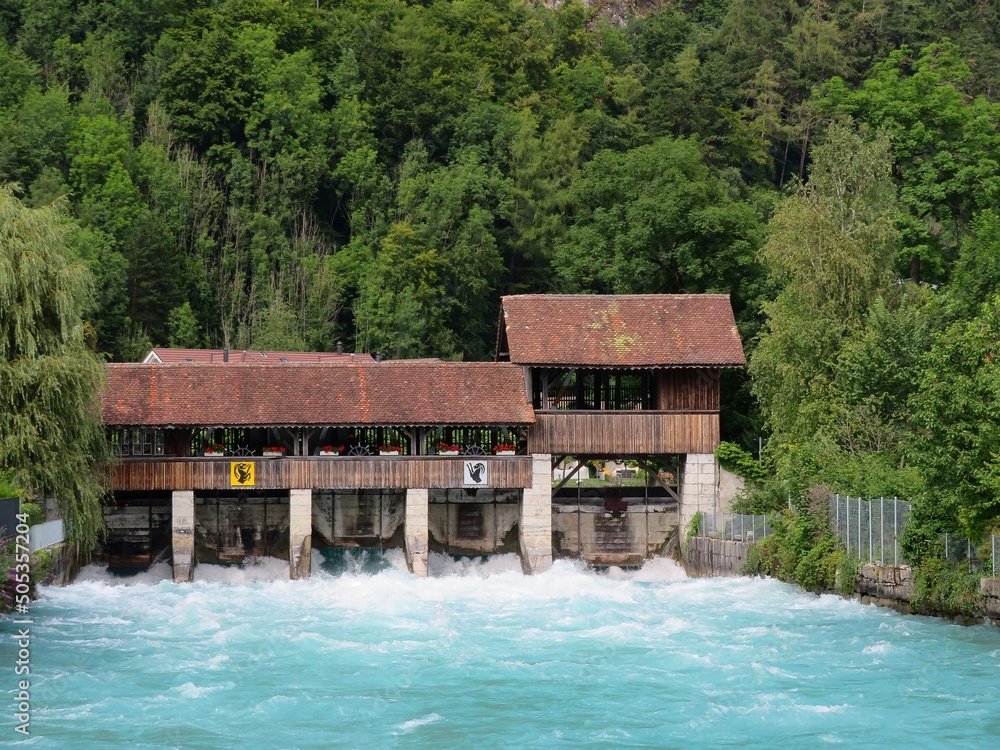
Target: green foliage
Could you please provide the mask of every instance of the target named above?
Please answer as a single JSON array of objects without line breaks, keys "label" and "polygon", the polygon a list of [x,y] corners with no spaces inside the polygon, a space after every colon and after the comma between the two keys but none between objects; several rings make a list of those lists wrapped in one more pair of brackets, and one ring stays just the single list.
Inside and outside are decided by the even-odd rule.
[{"label": "green foliage", "polygon": [[55,495],[66,526],[68,539],[79,543],[86,554],[93,546],[103,526],[100,505],[103,492],[99,463],[108,456],[97,404],[103,376],[103,364],[84,344],[81,307],[89,295],[90,276],[81,262],[71,260],[65,244],[69,228],[59,205],[29,210],[18,200],[10,186],[0,186],[0,471],[9,472],[15,482],[33,496]]},{"label": "green foliage", "polygon": [[977,316],[971,320],[957,322],[944,331],[928,354],[919,389],[910,400],[916,428],[914,459],[933,491],[935,506],[955,518],[967,536],[977,537],[988,522],[1000,516],[1000,364],[997,360],[997,343],[1000,339],[1000,296],[994,296],[982,306]]},{"label": "green foliage", "polygon": [[699,511],[692,516],[685,531],[685,541],[689,541],[694,537],[699,535],[704,516],[703,512]]},{"label": "green foliage", "polygon": [[953,563],[936,556],[926,556],[913,570],[915,603],[939,612],[975,617],[979,614],[980,594],[980,575],[969,571],[968,566]]},{"label": "green foliage", "polygon": [[189,302],[185,302],[182,306],[172,309],[168,317],[168,326],[170,330],[170,337],[168,342],[171,347],[186,348],[199,348],[204,340],[199,325]]},{"label": "green foliage", "polygon": [[900,180],[900,198],[914,220],[906,223],[905,242],[899,249],[897,266],[918,280],[924,277],[935,280],[946,279],[957,238],[954,231],[965,227],[976,211],[994,206],[1000,191],[1000,130],[1000,109],[983,97],[970,98],[963,89],[972,73],[954,43],[931,44],[918,54],[904,45],[874,67],[873,74],[860,89],[852,90],[839,79],[834,79],[819,103],[821,107],[852,115],[888,132]]},{"label": "green foliage", "polygon": [[787,510],[768,518],[773,533],[753,545],[743,572],[752,575],[763,575],[794,583],[810,591],[819,592],[835,589],[837,579],[837,573],[843,553],[838,547],[830,530],[825,508],[821,506],[801,511]]},{"label": "green foliage", "polygon": [[880,134],[870,141],[848,127],[836,125],[829,128],[825,145],[817,149],[812,181],[782,203],[770,223],[770,237],[760,252],[763,260],[783,288],[775,300],[763,306],[768,321],[749,362],[753,388],[773,432],[784,440],[811,436],[828,416],[835,397],[833,387],[835,358],[846,338],[861,327],[871,302],[889,287],[888,261],[896,236],[894,225],[896,211],[887,138]]},{"label": "green foliage", "polygon": [[759,482],[764,480],[768,475],[767,470],[748,452],[731,442],[722,441],[715,451],[715,456],[722,467],[751,481]]},{"label": "green foliage", "polygon": [[736,293],[738,305],[742,300],[737,279],[752,280],[757,268],[754,259],[759,231],[751,204],[733,200],[725,183],[711,172],[693,139],[676,140],[666,137],[623,153],[607,150],[599,152],[585,167],[572,192],[577,215],[562,241],[557,244],[556,259],[562,276],[570,287],[620,293],[642,293],[654,291],[717,291],[725,289]]},{"label": "green foliage", "polygon": [[14,482],[13,475],[9,470],[0,470],[0,498],[4,498],[19,497],[21,493],[21,488],[17,487]]},{"label": "green foliage", "polygon": [[857,592],[857,579],[862,563],[860,559],[842,552],[839,556],[836,572],[836,589],[843,597],[848,597]]},{"label": "green foliage", "polygon": [[[4,575],[0,580],[0,617],[14,610],[14,604],[18,600],[17,583],[14,574],[17,565],[24,563],[18,557],[18,551],[15,536],[0,538],[0,570],[4,571]],[[31,599],[35,598],[38,584],[48,582],[56,561],[55,553],[50,550],[42,550],[30,556],[27,596]]]},{"label": "green foliage", "polygon": [[41,508],[36,502],[21,502],[21,512],[27,515],[28,519],[27,523],[29,527],[40,524],[44,522],[44,513]]}]

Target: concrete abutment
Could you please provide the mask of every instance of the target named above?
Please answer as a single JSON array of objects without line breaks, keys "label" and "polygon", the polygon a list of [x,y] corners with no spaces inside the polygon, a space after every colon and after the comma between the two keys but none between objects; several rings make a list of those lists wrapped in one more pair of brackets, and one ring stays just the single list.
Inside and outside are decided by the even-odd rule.
[{"label": "concrete abutment", "polygon": [[311,489],[292,489],[289,494],[289,575],[292,580],[309,577],[311,571],[312,509],[312,497],[313,493]]},{"label": "concrete abutment", "polygon": [[194,546],[194,490],[174,490],[172,494],[171,512],[172,534],[171,532],[173,576],[174,582],[191,582],[195,565]]},{"label": "concrete abutment", "polygon": [[549,569],[552,563],[552,471],[550,454],[532,454],[532,487],[524,489],[520,505],[519,522],[520,552],[523,571],[527,574],[539,573]]},{"label": "concrete abutment", "polygon": [[407,490],[405,508],[405,553],[408,570],[415,575],[425,578],[428,574],[428,556],[429,552],[428,531],[428,509],[429,493],[428,489],[416,489],[412,488]]}]

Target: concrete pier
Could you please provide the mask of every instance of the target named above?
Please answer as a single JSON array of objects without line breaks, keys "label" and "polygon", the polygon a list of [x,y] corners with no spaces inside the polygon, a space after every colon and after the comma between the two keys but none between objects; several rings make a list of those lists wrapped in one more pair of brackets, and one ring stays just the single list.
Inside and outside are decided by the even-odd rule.
[{"label": "concrete pier", "polygon": [[173,578],[175,582],[191,582],[195,563],[194,554],[194,492],[190,490],[174,490],[172,494],[172,546]]},{"label": "concrete pier", "polygon": [[682,540],[686,536],[688,524],[698,512],[708,514],[729,510],[721,508],[718,499],[718,467],[714,454],[686,454],[681,480],[681,500],[679,510],[679,528]]},{"label": "concrete pier", "polygon": [[311,572],[312,497],[312,489],[292,489],[289,493],[289,575],[292,580],[309,577]]},{"label": "concrete pier", "polygon": [[428,501],[429,493],[428,489],[416,489],[412,488],[407,490],[405,508],[405,550],[407,565],[411,573],[425,578],[428,574]]},{"label": "concrete pier", "polygon": [[542,572],[550,568],[552,563],[552,503],[551,454],[532,454],[532,487],[524,489],[520,507],[519,530],[522,567],[525,574],[530,574]]}]

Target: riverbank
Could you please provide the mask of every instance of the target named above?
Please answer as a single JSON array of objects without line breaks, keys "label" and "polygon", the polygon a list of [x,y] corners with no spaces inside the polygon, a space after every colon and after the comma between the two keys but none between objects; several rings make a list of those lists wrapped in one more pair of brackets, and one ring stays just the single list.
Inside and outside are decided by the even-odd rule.
[{"label": "riverbank", "polygon": [[[889,608],[904,614],[915,614],[941,617],[965,623],[986,621],[1000,626],[1000,578],[981,578],[975,616],[947,606],[936,605],[920,596],[915,583],[913,570],[908,566],[896,566],[864,563],[858,566],[852,592],[845,597],[867,604]],[[754,543],[723,540],[696,536],[688,540],[683,553],[682,564],[689,576],[699,578],[742,576]],[[846,596],[838,581],[838,590],[825,589],[820,593],[833,593]]]}]

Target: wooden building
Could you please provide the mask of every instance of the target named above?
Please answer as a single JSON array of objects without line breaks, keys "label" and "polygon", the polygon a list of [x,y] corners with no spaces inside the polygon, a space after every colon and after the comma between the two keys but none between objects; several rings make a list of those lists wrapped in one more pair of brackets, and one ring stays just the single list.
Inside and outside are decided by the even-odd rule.
[{"label": "wooden building", "polygon": [[728,295],[521,295],[503,297],[497,348],[497,361],[514,363],[522,368],[526,392],[533,404],[536,420],[528,432],[531,452],[540,453],[629,457],[663,454],[711,453],[719,443],[720,369],[743,366],[745,358]]},{"label": "wooden building", "polygon": [[350,537],[352,544],[397,542],[404,547],[411,570],[426,575],[427,555],[435,541],[443,550],[493,551],[518,547],[527,572],[546,568],[552,557],[551,456],[647,458],[669,453],[695,457],[697,483],[687,483],[693,508],[711,491],[710,455],[719,441],[719,375],[721,368],[741,366],[745,360],[727,295],[523,295],[502,298],[496,362],[385,361],[335,355],[331,361],[294,361],[294,357],[184,357],[161,350],[158,362],[110,365],[102,413],[117,460],[108,470],[114,497],[106,512],[110,534],[104,552],[110,562],[153,557],[169,548],[177,580],[189,580],[195,561],[235,561],[254,554],[288,556],[293,577],[307,574],[313,535],[328,545]]}]

